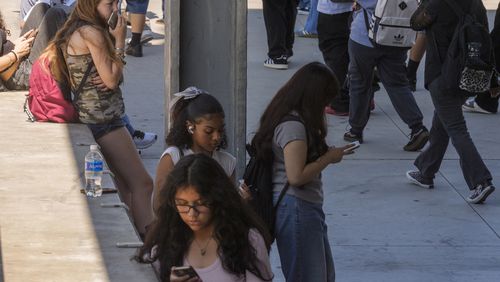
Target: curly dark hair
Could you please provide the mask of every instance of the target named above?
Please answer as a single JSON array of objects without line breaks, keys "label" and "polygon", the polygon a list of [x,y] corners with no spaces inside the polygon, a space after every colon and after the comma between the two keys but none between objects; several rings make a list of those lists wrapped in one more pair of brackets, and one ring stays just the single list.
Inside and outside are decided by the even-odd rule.
[{"label": "curly dark hair", "polygon": [[[220,115],[223,119],[225,116],[224,111],[221,105],[216,98],[211,95],[203,93],[192,99],[180,99],[173,107],[171,115],[171,119],[173,122],[165,141],[168,146],[175,146],[179,148],[190,148],[193,144],[192,135],[188,133],[186,126],[186,122],[189,121],[194,124],[199,123],[199,119],[202,118],[210,119],[215,115]],[[227,137],[224,130],[220,143],[216,149],[225,149],[227,146]]]},{"label": "curly dark hair", "polygon": [[325,139],[327,132],[326,122],[324,112],[325,107],[339,92],[339,84],[333,72],[324,64],[317,62],[312,62],[300,68],[282,88],[277,93],[267,107],[260,119],[260,125],[256,133],[251,142],[252,147],[256,150],[257,158],[265,160],[269,160],[273,156],[272,149],[272,140],[276,126],[282,121],[284,117],[294,111],[297,112],[303,121],[308,133],[308,148],[314,148],[317,156],[324,154],[328,149]]},{"label": "curly dark hair", "polygon": [[208,203],[212,213],[214,228],[213,236],[218,244],[218,251],[224,270],[239,276],[244,275],[247,270],[263,280],[272,280],[273,276],[264,278],[263,267],[256,255],[256,251],[249,241],[248,236],[250,229],[256,229],[263,237],[269,251],[270,244],[270,236],[250,207],[244,202],[238,193],[236,188],[221,166],[213,159],[203,154],[194,154],[183,157],[172,170],[160,195],[160,204],[155,221],[152,223],[143,246],[134,258],[137,262],[148,263],[159,261],[161,268],[160,275],[161,281],[169,281],[171,267],[182,265],[184,257],[194,237],[193,231],[183,221],[177,211],[175,204],[175,195],[179,189],[184,189],[189,186],[195,188],[203,200]]}]

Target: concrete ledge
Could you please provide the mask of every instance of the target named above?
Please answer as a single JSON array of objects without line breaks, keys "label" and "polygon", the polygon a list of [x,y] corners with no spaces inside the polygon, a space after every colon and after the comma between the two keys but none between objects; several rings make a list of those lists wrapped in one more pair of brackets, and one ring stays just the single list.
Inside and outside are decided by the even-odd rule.
[{"label": "concrete ledge", "polygon": [[0,210],[1,266],[3,270],[3,278],[7,281],[155,281],[156,277],[151,267],[130,261],[135,249],[121,249],[116,247],[116,242],[137,242],[138,240],[124,208],[101,208],[100,203],[105,202],[119,203],[117,194],[109,194],[97,199],[88,199],[81,193],[84,156],[88,150],[88,144],[96,143],[87,127],[81,124],[26,123],[26,116],[22,110],[25,92],[1,92],[0,97],[0,125],[2,136],[0,144]]}]

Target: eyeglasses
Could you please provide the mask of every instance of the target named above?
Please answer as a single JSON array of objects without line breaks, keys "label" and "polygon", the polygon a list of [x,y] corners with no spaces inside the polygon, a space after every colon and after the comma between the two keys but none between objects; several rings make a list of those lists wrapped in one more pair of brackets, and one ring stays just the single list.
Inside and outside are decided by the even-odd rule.
[{"label": "eyeglasses", "polygon": [[183,204],[176,204],[177,212],[180,213],[186,213],[187,215],[192,208],[195,212],[200,213],[205,213],[209,212],[210,209],[207,204],[203,203],[205,204],[197,204],[193,205]]}]

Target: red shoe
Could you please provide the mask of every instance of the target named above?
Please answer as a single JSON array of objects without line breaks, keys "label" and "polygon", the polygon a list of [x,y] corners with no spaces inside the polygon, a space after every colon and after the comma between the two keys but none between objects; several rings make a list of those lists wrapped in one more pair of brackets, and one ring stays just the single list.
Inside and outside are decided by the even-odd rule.
[{"label": "red shoe", "polygon": [[332,115],[339,116],[348,116],[349,114],[349,112],[343,112],[337,111],[330,107],[331,106],[326,106],[325,109],[325,113]]},{"label": "red shoe", "polygon": [[373,111],[375,108],[375,103],[373,97],[370,102],[370,111]]}]

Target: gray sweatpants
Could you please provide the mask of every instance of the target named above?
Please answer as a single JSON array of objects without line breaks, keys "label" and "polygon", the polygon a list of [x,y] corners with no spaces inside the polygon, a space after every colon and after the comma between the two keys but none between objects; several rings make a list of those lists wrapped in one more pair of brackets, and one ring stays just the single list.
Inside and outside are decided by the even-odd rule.
[{"label": "gray sweatpants", "polygon": [[351,132],[356,134],[361,135],[368,121],[370,113],[370,101],[373,95],[372,86],[373,73],[376,66],[380,80],[383,84],[396,111],[402,120],[412,129],[420,127],[422,123],[423,116],[419,108],[409,87],[409,83],[406,74],[405,62],[407,50],[393,47],[385,47],[371,48],[349,40],[348,47],[350,60],[348,73],[350,81],[349,96],[350,94],[349,121],[351,128]]}]

